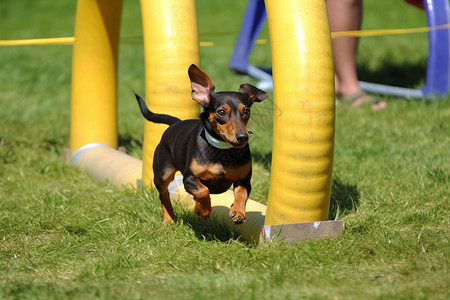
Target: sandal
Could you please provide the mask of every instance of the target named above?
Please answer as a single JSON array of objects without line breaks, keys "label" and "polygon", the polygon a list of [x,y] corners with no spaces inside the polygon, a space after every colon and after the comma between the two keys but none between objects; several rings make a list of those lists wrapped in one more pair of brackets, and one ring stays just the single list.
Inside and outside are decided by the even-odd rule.
[{"label": "sandal", "polygon": [[[342,97],[338,96],[338,100],[343,103],[354,107],[358,107],[363,105],[367,103],[372,103],[372,110],[376,111],[384,109],[387,105],[385,101],[381,100],[381,99],[370,96],[365,92],[363,91],[359,91],[361,92],[358,92],[342,98]],[[360,98],[365,98],[365,100],[357,101]]]}]

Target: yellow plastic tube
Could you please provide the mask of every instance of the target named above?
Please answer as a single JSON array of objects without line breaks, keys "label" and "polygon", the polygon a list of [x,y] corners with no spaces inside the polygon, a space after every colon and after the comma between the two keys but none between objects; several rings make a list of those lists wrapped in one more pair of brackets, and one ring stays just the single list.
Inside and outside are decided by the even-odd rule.
[{"label": "yellow plastic tube", "polygon": [[325,2],[321,0],[288,0],[284,1],[266,0],[272,56],[274,88],[274,109],[273,152],[270,187],[265,225],[288,224],[328,220],[331,185],[334,143],[335,106],[334,89],[334,77],[332,57],[331,38]]},{"label": "yellow plastic tube", "polygon": [[131,188],[137,188],[137,180],[141,178],[142,170],[142,161],[140,160],[125,154],[104,144],[92,143],[79,148],[72,156],[71,160],[72,164],[76,165],[96,179],[101,182],[108,182],[118,187],[123,186]]},{"label": "yellow plastic tube", "polygon": [[76,13],[75,34],[75,40],[73,48],[72,82],[71,99],[71,135],[70,139],[71,153],[83,146],[90,143],[102,143],[117,149],[118,140],[117,119],[117,69],[118,47],[122,6],[123,0],[112,1],[108,0],[78,0]]},{"label": "yellow plastic tube", "polygon": [[[189,119],[198,118],[199,112],[198,104],[192,100],[190,83],[187,71],[191,64],[199,64],[199,50],[198,33],[195,0],[169,0],[159,1],[141,0],[141,6],[143,25],[145,59],[146,79],[146,103],[149,109],[157,113],[163,113],[172,115],[182,119]],[[157,124],[146,122],[144,132],[143,161],[143,182],[148,186],[153,186],[153,153],[160,140],[162,134],[167,127],[166,125]]]}]

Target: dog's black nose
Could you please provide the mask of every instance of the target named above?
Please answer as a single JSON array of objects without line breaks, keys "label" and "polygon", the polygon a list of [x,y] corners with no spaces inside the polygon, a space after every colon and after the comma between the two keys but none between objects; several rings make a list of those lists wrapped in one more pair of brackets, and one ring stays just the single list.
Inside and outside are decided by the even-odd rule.
[{"label": "dog's black nose", "polygon": [[236,135],[236,140],[237,138],[238,143],[242,144],[246,142],[247,142],[248,138],[248,134],[244,133],[240,133]]}]

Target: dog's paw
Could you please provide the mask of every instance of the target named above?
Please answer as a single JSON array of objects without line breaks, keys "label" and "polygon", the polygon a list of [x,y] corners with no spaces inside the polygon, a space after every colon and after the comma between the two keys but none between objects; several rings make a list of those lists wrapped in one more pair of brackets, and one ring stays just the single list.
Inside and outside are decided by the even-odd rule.
[{"label": "dog's paw", "polygon": [[234,204],[234,202],[231,206],[229,215],[231,220],[234,224],[240,224],[244,223],[246,218],[245,211],[237,211],[237,210],[233,208]]}]

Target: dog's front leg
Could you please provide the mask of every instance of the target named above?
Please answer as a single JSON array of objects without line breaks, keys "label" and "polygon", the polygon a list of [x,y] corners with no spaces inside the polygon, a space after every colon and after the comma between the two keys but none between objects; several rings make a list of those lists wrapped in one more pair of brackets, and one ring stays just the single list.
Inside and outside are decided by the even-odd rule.
[{"label": "dog's front leg", "polygon": [[234,184],[234,195],[235,199],[230,209],[229,216],[233,223],[237,224],[241,224],[245,221],[246,217],[246,203],[248,199],[250,193],[251,187],[249,180],[245,184],[237,183]]},{"label": "dog's front leg", "polygon": [[183,180],[184,185],[187,192],[191,194],[194,198],[196,202],[195,207],[195,212],[201,219],[205,220],[209,219],[212,211],[210,193],[208,188],[200,182],[198,178],[193,175],[184,175]]}]

